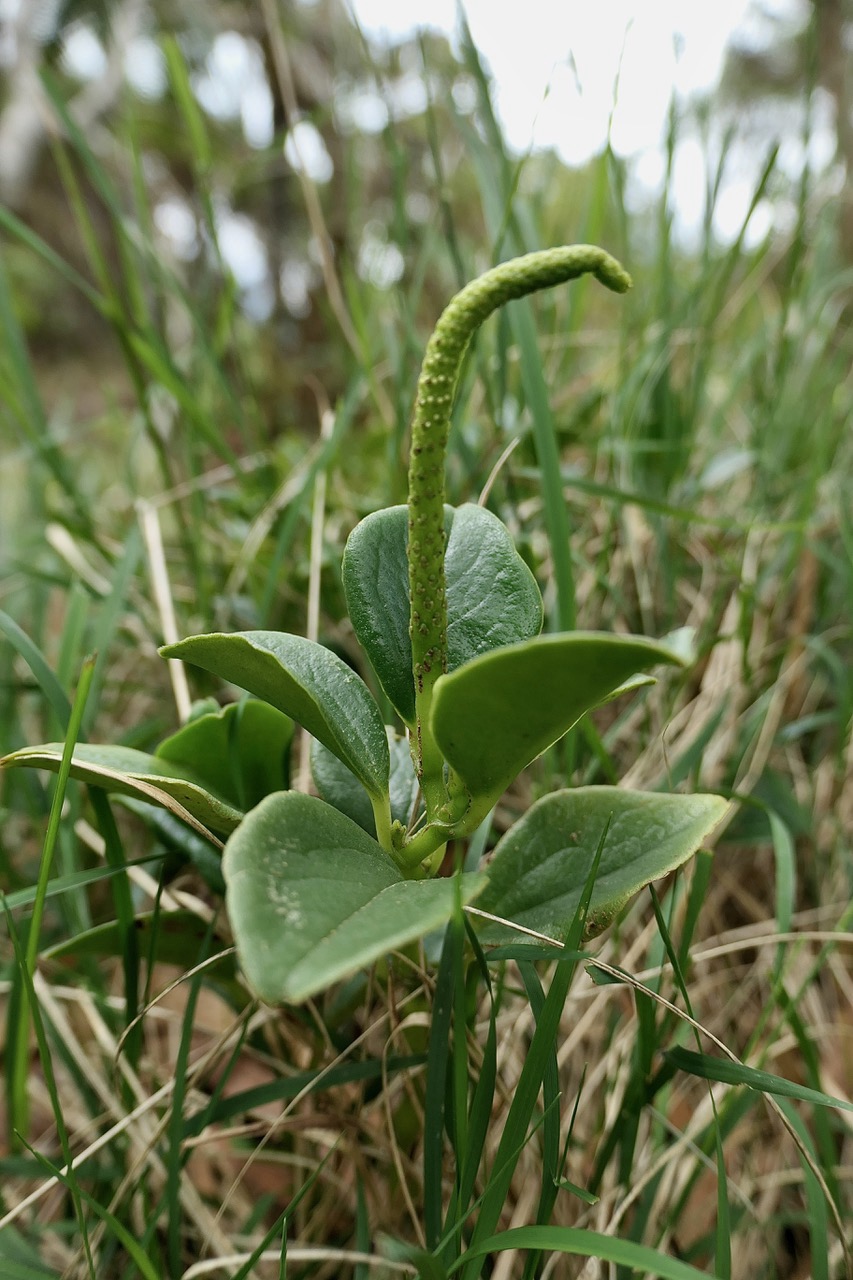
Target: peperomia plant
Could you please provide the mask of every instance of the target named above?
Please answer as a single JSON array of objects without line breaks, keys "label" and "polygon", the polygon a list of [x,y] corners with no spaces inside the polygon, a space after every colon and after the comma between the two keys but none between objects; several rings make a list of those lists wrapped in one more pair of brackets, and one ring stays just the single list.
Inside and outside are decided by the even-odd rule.
[{"label": "peperomia plant", "polygon": [[[591,709],[647,680],[650,667],[683,662],[676,646],[639,637],[581,632],[540,635],[544,610],[536,582],[501,521],[481,506],[445,506],[445,461],[451,412],[463,355],[476,328],[501,304],[589,272],[616,293],[630,287],[629,276],[611,256],[589,245],[536,252],[498,266],[464,288],[445,309],[430,339],[419,380],[411,440],[408,506],[377,511],[354,528],[344,552],[343,581],[353,629],[405,731],[388,729],[366,683],[332,651],[298,635],[264,631],[194,636],[160,650],[165,657],[191,663],[251,693],[255,700],[198,715],[150,755],[114,748],[78,745],[71,772],[89,782],[167,808],[201,832],[227,836],[222,863],[228,911],[243,970],[253,990],[267,1002],[300,1001],[448,921],[458,901],[477,902],[476,922],[486,940],[513,935],[513,927],[562,937],[573,917],[595,856],[601,853],[591,902],[592,923],[604,923],[642,886],[686,861],[720,819],[726,803],[717,796],[634,793],[606,785],[557,791],[539,800],[499,841],[486,869],[439,877],[448,843],[475,833],[517,775]],[[311,735],[315,796],[288,789],[287,758],[294,720]],[[54,745],[15,752],[3,764],[58,767],[62,747]]]}]

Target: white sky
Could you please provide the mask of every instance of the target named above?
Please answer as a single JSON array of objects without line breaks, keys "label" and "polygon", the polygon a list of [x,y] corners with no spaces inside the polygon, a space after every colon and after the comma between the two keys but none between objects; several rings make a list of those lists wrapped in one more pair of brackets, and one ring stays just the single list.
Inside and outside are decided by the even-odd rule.
[{"label": "white sky", "polygon": [[[510,145],[520,153],[533,147],[552,147],[570,165],[580,165],[602,150],[608,133],[616,153],[634,158],[633,174],[650,193],[662,182],[664,170],[663,140],[672,95],[682,100],[714,90],[722,72],[727,45],[734,34],[761,45],[772,30],[771,15],[797,21],[805,11],[805,0],[587,0],[522,0],[514,5],[496,0],[464,0],[463,8],[475,42],[492,73],[496,108]],[[366,35],[400,39],[420,26],[432,26],[452,35],[457,28],[457,0],[348,0]],[[677,231],[689,240],[701,222],[708,159],[697,137],[684,137],[677,150],[673,184]],[[747,211],[765,155],[750,146],[733,149],[728,176],[717,207],[716,230],[724,240],[736,236]],[[810,153],[811,162],[821,167],[831,160],[833,141],[828,116],[825,127],[816,133]],[[747,243],[761,240],[780,209],[759,207],[750,225]],[[781,162],[796,173],[804,158],[795,138],[787,137]],[[790,124],[780,119],[780,132],[790,132]]]},{"label": "white sky", "polygon": [[[719,78],[726,45],[734,29],[743,25],[751,0],[620,0],[588,0],[582,4],[564,0],[521,0],[521,4],[502,4],[493,0],[465,0],[464,10],[474,38],[495,79],[497,107],[511,145],[521,150],[529,145],[554,146],[568,163],[581,163],[601,149],[613,111],[612,141],[616,150],[627,155],[659,144],[672,92],[687,93],[712,89]],[[456,0],[351,0],[353,11],[367,34],[399,38],[427,24],[452,34],[456,27]]]},{"label": "white sky", "polygon": [[[543,0],[464,0],[463,8],[475,42],[492,75],[495,104],[510,146],[520,154],[532,147],[552,148],[570,165],[581,165],[602,150],[608,135],[617,154],[630,159],[628,199],[644,203],[660,191],[666,170],[663,146],[670,102],[713,91],[719,80],[732,35],[761,47],[773,38],[772,15],[799,24],[807,11],[807,0]],[[193,87],[205,110],[218,119],[240,119],[247,142],[261,149],[273,143],[273,106],[258,46],[232,30],[215,36],[204,70],[193,76]],[[444,32],[458,44],[458,0],[346,0],[368,38],[401,40],[425,25]],[[716,162],[697,130],[681,127],[671,184],[675,233],[685,243],[695,242],[702,223],[708,167]],[[729,147],[714,219],[715,232],[725,242],[737,236],[750,205],[771,134],[758,144],[742,132]],[[255,288],[265,269],[265,251],[249,220],[224,209],[218,211],[223,251],[245,288]],[[332,177],[332,164],[320,134],[308,120],[296,122],[284,143],[287,160],[322,184]],[[150,35],[138,37],[127,51],[126,72],[137,93],[158,98],[166,89],[162,52]],[[66,66],[84,79],[103,74],[104,53],[93,30],[83,22],[70,30],[63,49]],[[157,222],[180,256],[192,256],[200,249],[189,211],[173,200],[158,207]],[[339,119],[369,131],[382,128],[387,115],[384,100],[366,90],[337,104]],[[770,121],[782,144],[779,163],[790,175],[798,176],[806,157],[794,117],[776,104]],[[832,162],[834,143],[830,103],[825,97],[816,101],[816,125],[807,152],[810,163],[820,171]],[[791,214],[778,199],[761,203],[750,221],[745,243],[755,244]],[[405,113],[423,110],[423,87],[411,76],[396,107]],[[283,282],[298,312],[307,297],[305,279],[293,270]],[[364,270],[372,279],[376,272],[376,246],[364,243]],[[298,0],[308,8],[314,0]]]},{"label": "white sky", "polygon": [[[497,0],[345,0],[368,36],[393,40],[405,39],[421,27],[432,27],[455,38],[459,10],[464,10],[475,41],[493,76],[498,110],[511,145],[521,151],[531,145],[555,147],[568,163],[581,163],[601,149],[612,112],[612,142],[623,156],[658,146],[671,96],[710,91],[720,78],[727,43],[735,32],[759,42],[772,28],[765,14],[797,19],[807,11],[806,0],[653,0],[524,0],[512,6]],[[258,131],[257,145],[264,145],[262,119],[272,106],[268,102],[246,103],[247,88],[264,80],[259,48],[232,30],[216,35],[208,80],[200,95],[206,108],[221,116],[248,115]],[[125,63],[129,81],[144,95],[158,96],[166,87],[162,53],[150,35],[134,38]],[[103,74],[107,63],[104,51],[90,24],[81,20],[66,31],[64,57],[70,70],[88,80]],[[0,14],[11,4],[17,0],[0,0]],[[315,0],[299,0],[308,9]]]}]

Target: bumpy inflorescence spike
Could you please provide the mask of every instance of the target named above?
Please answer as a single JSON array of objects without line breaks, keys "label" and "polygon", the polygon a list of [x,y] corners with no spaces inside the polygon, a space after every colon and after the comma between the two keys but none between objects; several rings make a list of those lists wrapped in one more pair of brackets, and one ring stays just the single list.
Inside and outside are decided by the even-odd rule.
[{"label": "bumpy inflorescence spike", "polygon": [[443,311],[428,344],[419,380],[413,420],[409,476],[409,571],[411,602],[410,624],[419,739],[416,751],[418,771],[429,811],[441,799],[443,763],[429,732],[429,707],[434,681],[446,670],[447,612],[444,565],[445,541],[443,510],[445,493],[445,458],[451,413],[463,356],[473,333],[492,312],[507,302],[591,272],[608,288],[622,293],[632,285],[630,277],[615,259],[596,246],[576,245],[535,252],[497,266],[463,288]]}]

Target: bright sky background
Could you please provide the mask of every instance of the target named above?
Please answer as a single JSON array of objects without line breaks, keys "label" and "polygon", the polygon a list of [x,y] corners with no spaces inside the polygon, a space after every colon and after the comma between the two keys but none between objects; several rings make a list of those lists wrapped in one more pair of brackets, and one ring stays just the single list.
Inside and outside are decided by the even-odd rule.
[{"label": "bright sky background", "polygon": [[[464,8],[475,42],[487,60],[496,82],[497,104],[510,142],[521,150],[531,144],[556,147],[567,162],[578,164],[602,148],[619,78],[611,140],[623,155],[658,145],[672,93],[712,89],[719,78],[726,44],[735,28],[743,28],[751,0],[597,0],[581,4],[563,0],[523,0],[517,4],[502,4],[493,0],[466,0]],[[366,33],[399,39],[425,24],[450,33],[456,29],[456,0],[351,0],[353,10]]]},{"label": "bright sky background", "polygon": [[[660,192],[665,176],[664,141],[668,111],[674,95],[681,109],[693,95],[710,93],[718,83],[732,37],[759,49],[773,40],[773,15],[800,25],[809,9],[806,0],[545,0],[464,0],[464,10],[474,39],[492,75],[496,108],[511,147],[520,154],[532,147],[554,148],[566,163],[580,166],[602,150],[609,132],[614,151],[630,160],[627,198],[639,206]],[[813,135],[805,152],[794,108],[773,105],[764,137],[757,141],[741,128],[727,148],[723,181],[715,208],[714,229],[722,241],[731,241],[740,232],[774,133],[781,144],[779,167],[797,178],[806,158],[820,172],[832,162],[834,143],[830,102],[817,94]],[[273,105],[258,46],[233,30],[216,33],[204,68],[193,76],[193,87],[206,112],[223,120],[240,120],[248,144],[262,149],[274,143]],[[683,122],[676,149],[671,188],[675,233],[685,244],[694,243],[702,224],[708,169],[717,163],[706,138]],[[456,0],[346,0],[369,39],[401,40],[423,26],[438,28],[456,42],[458,12]],[[253,293],[252,309],[262,318],[272,304],[266,250],[250,219],[223,206],[217,213],[221,248],[244,289]],[[330,180],[333,166],[320,133],[309,120],[295,122],[284,144],[286,160],[322,185]],[[157,98],[167,90],[162,51],[150,35],[140,35],[126,50],[125,73],[139,94]],[[193,258],[201,249],[195,218],[187,203],[176,197],[160,202],[154,220],[179,257]],[[64,65],[85,80],[104,74],[105,53],[92,27],[84,22],[71,27],[64,44]],[[376,283],[390,286],[404,269],[400,247],[364,242],[358,269]],[[337,118],[369,131],[383,128],[386,106],[382,99],[365,88],[347,102],[342,94],[336,104]],[[286,265],[278,285],[289,308],[300,315],[308,304],[311,266],[295,260]],[[746,245],[759,243],[771,228],[791,220],[794,211],[778,199],[762,202],[751,216]],[[423,110],[423,96],[415,82],[413,102],[396,106],[412,111]],[[720,146],[721,127],[717,121],[710,147]]]},{"label": "bright sky background", "polygon": [[[510,144],[521,153],[530,146],[553,147],[568,164],[580,165],[602,149],[610,123],[612,145],[619,155],[633,157],[635,178],[652,192],[662,180],[664,168],[663,139],[672,94],[681,99],[711,91],[720,79],[727,45],[736,31],[741,40],[762,45],[772,29],[768,14],[796,20],[806,9],[805,0],[616,0],[524,0],[514,5],[494,0],[464,0],[464,10],[475,41],[493,74],[496,106]],[[400,39],[419,26],[431,26],[452,34],[457,26],[457,0],[350,0],[351,8],[368,36]],[[678,228],[688,238],[701,219],[707,161],[698,138],[686,137],[679,146],[673,184]],[[747,210],[763,159],[763,153],[734,155],[717,213],[716,228],[723,239],[735,235]],[[810,157],[817,165],[828,163],[832,153],[831,129],[817,133]],[[767,232],[773,212],[766,206],[754,215],[748,240],[757,241]],[[783,166],[795,171],[802,165],[802,148],[790,136],[781,157]]]}]

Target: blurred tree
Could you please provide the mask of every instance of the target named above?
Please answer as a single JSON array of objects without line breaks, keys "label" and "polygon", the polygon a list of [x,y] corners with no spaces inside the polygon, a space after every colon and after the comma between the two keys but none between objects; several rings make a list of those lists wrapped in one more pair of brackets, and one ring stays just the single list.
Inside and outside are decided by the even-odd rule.
[{"label": "blurred tree", "polygon": [[831,102],[836,157],[843,178],[838,198],[838,224],[839,246],[844,262],[853,262],[853,91],[850,48],[853,40],[853,0],[809,0],[792,8],[756,4],[753,23],[746,28],[746,35],[730,45],[722,90],[722,99],[748,106],[764,101],[786,104],[798,99],[807,103],[816,90],[824,92]]},{"label": "blurred tree", "polygon": [[[272,405],[286,403],[314,427],[317,407],[305,388],[306,372],[318,377],[332,400],[349,377],[339,337],[368,364],[382,351],[382,334],[356,331],[359,290],[388,293],[399,279],[417,279],[418,316],[407,316],[406,331],[429,322],[473,266],[471,245],[485,243],[478,177],[463,160],[476,102],[469,75],[443,36],[426,32],[420,40],[390,47],[368,43],[340,0],[320,0],[309,6],[271,0],[171,3],[167,0],[24,0],[0,32],[7,73],[0,95],[0,201],[80,275],[100,287],[105,272],[126,323],[144,296],[183,370],[180,335],[187,331],[173,291],[161,290],[149,263],[136,262],[146,281],[142,291],[128,264],[123,235],[132,228],[130,253],[147,242],[210,319],[229,293],[237,301],[236,323],[214,322],[235,351],[245,330],[255,331],[246,349],[254,395]],[[103,384],[97,371],[120,377],[125,354],[109,335],[114,323],[21,242],[6,240],[20,310],[47,396]],[[437,269],[423,272],[423,246],[433,243],[441,211],[455,250]],[[162,54],[171,40],[184,69],[199,127],[194,129]],[[261,263],[247,286],[240,255]],[[148,85],[138,71],[142,62],[160,66]],[[106,198],[97,168],[110,183],[121,212]],[[407,418],[410,406],[401,393],[396,415]],[[73,129],[92,153],[87,163]]]},{"label": "blurred tree", "polygon": [[7,73],[0,114],[0,200],[14,208],[24,204],[51,122],[51,112],[42,88],[40,74],[44,67],[55,67],[61,54],[63,35],[77,23],[90,24],[100,39],[105,56],[102,68],[74,96],[69,106],[78,125],[87,132],[116,105],[124,85],[124,61],[128,45],[141,30],[148,7],[147,0],[118,0],[108,5],[102,0],[20,0],[17,10],[8,8],[0,24],[0,44]]}]

